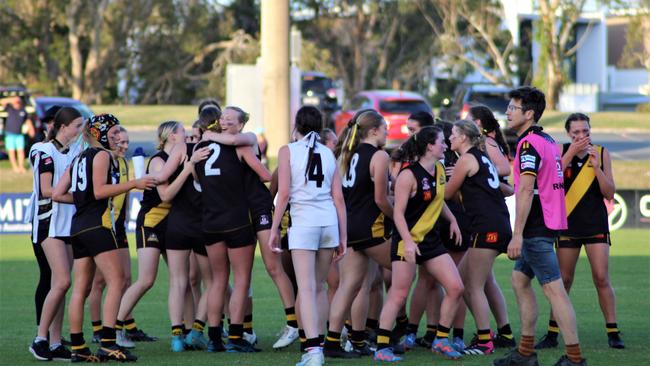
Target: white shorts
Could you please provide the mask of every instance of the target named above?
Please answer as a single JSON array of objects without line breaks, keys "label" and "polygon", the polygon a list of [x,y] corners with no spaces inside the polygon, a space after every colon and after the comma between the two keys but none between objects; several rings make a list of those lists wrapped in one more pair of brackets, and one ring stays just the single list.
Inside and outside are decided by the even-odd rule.
[{"label": "white shorts", "polygon": [[299,249],[308,250],[314,250],[332,248],[336,248],[339,244],[339,238],[338,223],[337,225],[323,226],[291,226],[288,230],[288,244],[289,250]]}]

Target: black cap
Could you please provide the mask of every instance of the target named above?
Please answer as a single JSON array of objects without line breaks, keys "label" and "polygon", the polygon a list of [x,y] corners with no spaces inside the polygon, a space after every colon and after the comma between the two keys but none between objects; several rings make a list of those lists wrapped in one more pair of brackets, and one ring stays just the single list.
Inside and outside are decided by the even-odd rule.
[{"label": "black cap", "polygon": [[44,116],[42,120],[43,123],[48,123],[52,121],[55,117],[56,113],[63,107],[56,105],[51,107],[46,111]]}]

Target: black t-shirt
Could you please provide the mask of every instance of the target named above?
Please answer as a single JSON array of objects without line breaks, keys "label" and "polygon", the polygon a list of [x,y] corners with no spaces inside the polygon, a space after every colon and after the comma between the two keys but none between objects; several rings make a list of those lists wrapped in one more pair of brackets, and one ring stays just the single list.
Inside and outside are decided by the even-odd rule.
[{"label": "black t-shirt", "polygon": [[22,126],[27,119],[28,115],[24,108],[16,109],[10,104],[5,107],[7,113],[7,117],[5,121],[4,132],[6,133],[21,134],[21,130]]},{"label": "black t-shirt", "polygon": [[[542,237],[558,237],[558,231],[547,228],[544,222],[544,218],[540,198],[538,193],[537,176],[541,162],[541,158],[539,154],[532,144],[525,142],[519,149],[519,161],[515,162],[520,168],[520,175],[530,174],[535,176],[534,193],[530,210],[523,232],[523,238]],[[546,138],[550,139],[550,136],[542,132],[542,128],[538,126],[533,126],[521,135],[520,139],[532,132],[533,133],[544,136]]]}]

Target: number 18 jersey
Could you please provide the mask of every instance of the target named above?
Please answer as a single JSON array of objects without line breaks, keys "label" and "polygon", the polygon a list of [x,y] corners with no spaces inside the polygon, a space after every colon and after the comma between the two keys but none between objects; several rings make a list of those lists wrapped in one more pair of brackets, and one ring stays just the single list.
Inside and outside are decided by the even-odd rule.
[{"label": "number 18 jersey", "polygon": [[315,144],[308,174],[304,174],[308,163],[309,151],[306,138],[289,144],[291,176],[289,201],[290,205],[290,213],[292,226],[317,226],[322,227],[339,224],[331,193],[331,188],[333,176],[336,170],[336,161],[332,152],[325,146],[319,143]]}]

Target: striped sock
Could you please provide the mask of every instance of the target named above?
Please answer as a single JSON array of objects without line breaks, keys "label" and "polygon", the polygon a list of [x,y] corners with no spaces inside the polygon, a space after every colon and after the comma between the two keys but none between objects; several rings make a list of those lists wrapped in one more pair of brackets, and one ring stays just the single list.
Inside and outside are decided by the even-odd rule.
[{"label": "striped sock", "polygon": [[245,333],[252,334],[253,332],[253,314],[247,314],[249,315],[245,315],[244,320],[243,326],[243,330]]},{"label": "striped sock", "polygon": [[92,324],[93,333],[96,333],[101,331],[102,327],[102,321],[100,320],[96,321],[93,321],[91,322]]},{"label": "striped sock", "polygon": [[424,338],[429,341],[433,341],[435,338],[437,331],[437,325],[435,324],[428,324],[427,326],[427,330],[425,334]]},{"label": "striped sock", "polygon": [[128,332],[133,332],[137,331],[137,326],[135,321],[132,317],[131,319],[127,319],[124,323],[124,327],[127,331]]},{"label": "striped sock", "polygon": [[238,341],[242,339],[243,335],[243,324],[232,324],[232,322],[229,326],[229,334],[228,339],[231,341]]},{"label": "striped sock", "polygon": [[324,347],[325,349],[334,350],[340,348],[340,343],[341,333],[329,330],[327,334],[327,336],[325,340]]},{"label": "striped sock", "polygon": [[619,333],[619,329],[618,328],[617,323],[606,323],[606,331],[608,335],[615,333]]},{"label": "striped sock", "polygon": [[172,337],[173,336],[180,336],[183,334],[184,326],[182,325],[173,325],[171,328]]},{"label": "striped sock", "polygon": [[521,338],[518,348],[518,352],[522,355],[526,357],[527,357],[531,356],[534,352],[534,336],[522,335]]},{"label": "striped sock", "polygon": [[115,346],[116,342],[116,329],[114,328],[104,326],[102,330],[101,347],[110,347]]},{"label": "striped sock", "polygon": [[565,345],[567,358],[573,363],[578,364],[582,362],[582,358],[581,351],[579,343],[577,344],[569,345]]},{"label": "striped sock", "polygon": [[478,330],[477,334],[478,338],[478,343],[482,344],[487,343],[491,341],[491,331],[488,327],[488,329],[482,329]]},{"label": "striped sock", "polygon": [[502,327],[497,329],[498,334],[507,339],[513,339],[513,334],[511,329],[510,324],[507,324]]},{"label": "striped sock", "polygon": [[286,321],[287,325],[294,328],[298,328],[297,317],[295,311],[295,307],[288,307],[290,308],[285,308]]},{"label": "striped sock", "polygon": [[205,327],[205,322],[202,321],[198,319],[195,319],[195,320],[193,323],[192,329],[197,331],[202,333]]},{"label": "striped sock", "polygon": [[352,344],[356,347],[363,347],[364,344],[367,337],[365,330],[355,330],[353,329],[351,333],[350,340]]},{"label": "striped sock", "polygon": [[377,350],[382,350],[380,349],[388,348],[390,345],[390,341],[391,331],[385,329],[379,328],[377,332]]},{"label": "striped sock", "polygon": [[124,321],[122,321],[118,319],[117,321],[116,319],[115,329],[118,331],[120,331],[124,329]]},{"label": "striped sock", "polygon": [[451,329],[442,325],[438,324],[437,328],[436,337],[434,338],[438,339],[443,338],[448,338],[449,336],[450,330]]},{"label": "striped sock", "polygon": [[554,338],[552,339],[557,339],[558,336],[560,331],[559,326],[555,320],[549,320],[548,328],[547,333],[547,337]]}]

